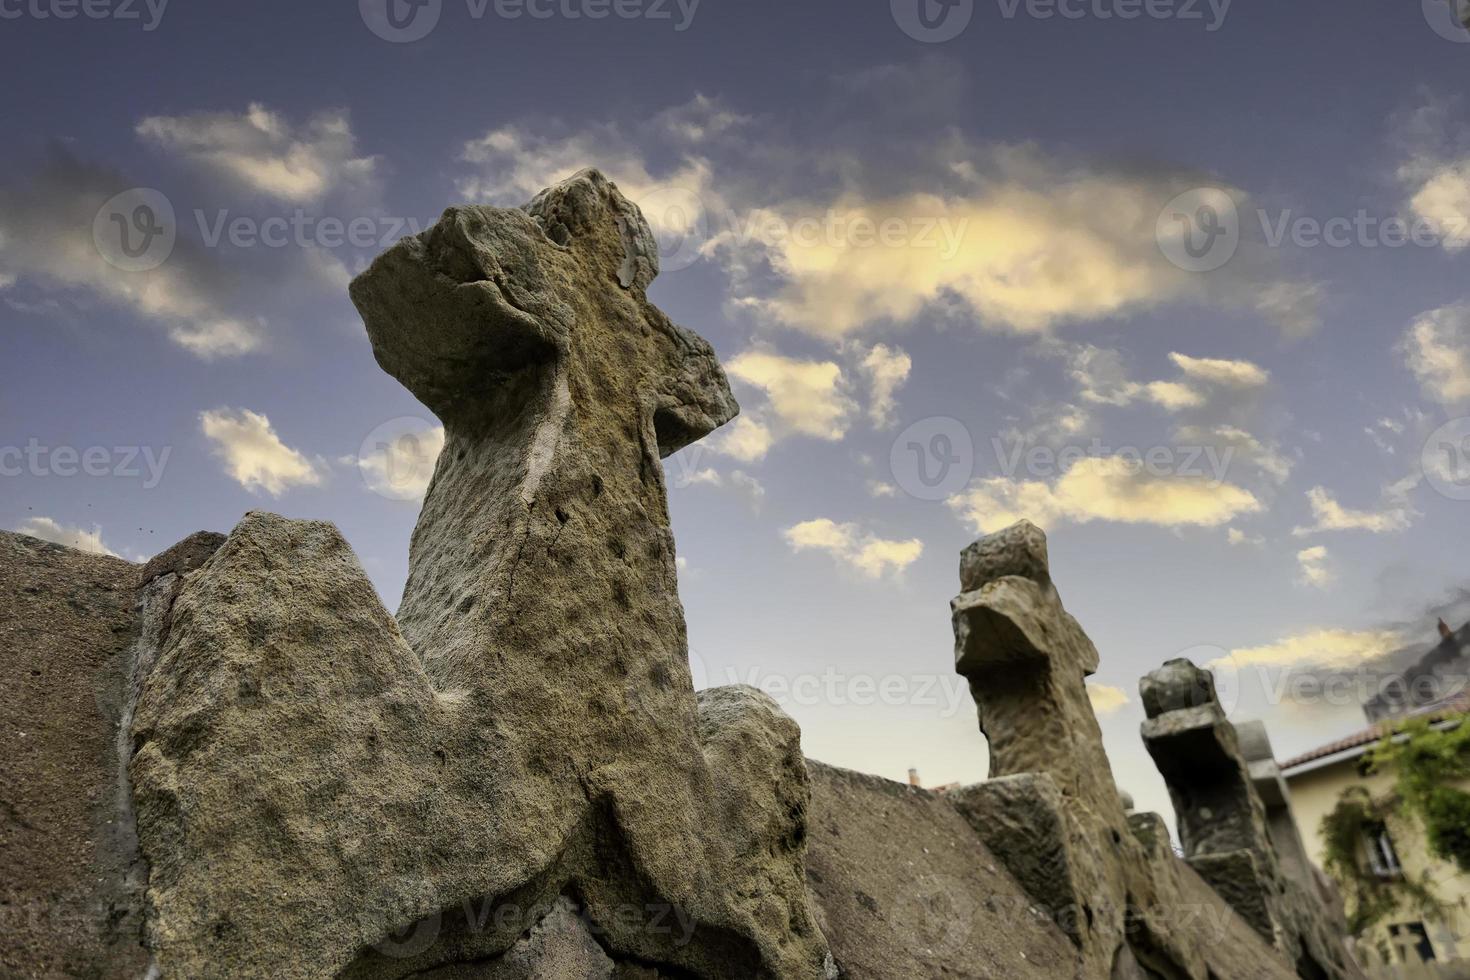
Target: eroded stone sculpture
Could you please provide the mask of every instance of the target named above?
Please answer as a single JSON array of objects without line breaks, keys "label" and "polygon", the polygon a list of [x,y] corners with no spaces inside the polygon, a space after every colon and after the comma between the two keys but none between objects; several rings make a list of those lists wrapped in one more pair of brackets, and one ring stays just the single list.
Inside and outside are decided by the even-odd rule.
[{"label": "eroded stone sculpture", "polygon": [[[1262,728],[1248,728],[1246,742],[1258,760],[1254,774],[1238,736],[1220,704],[1211,672],[1177,658],[1142,678],[1139,689],[1147,717],[1142,728],[1143,739],[1168,786],[1173,801],[1185,860],[1268,941],[1282,950],[1303,977],[1340,975],[1352,967],[1332,924],[1334,916],[1315,883],[1285,872],[1268,823],[1267,809],[1256,787],[1257,776],[1270,787],[1269,746]],[[1306,863],[1288,811],[1288,859]]]},{"label": "eroded stone sculpture", "polygon": [[[1184,910],[1204,911],[1197,897],[1206,886],[1172,855],[1164,822],[1155,814],[1130,812],[1114,782],[1084,680],[1098,669],[1098,651],[1062,603],[1051,576],[1044,532],[1025,521],[974,542],[961,556],[961,594],[952,602],[958,672],[968,679],[990,751],[991,780],[952,793],[958,808],[1034,899],[1067,931],[1080,950],[1082,976],[1120,980],[1137,977],[1198,978],[1223,975],[1228,966],[1215,938],[1181,917]],[[1245,808],[1243,814],[1205,806],[1179,818],[1187,852],[1217,846],[1229,852],[1230,867],[1265,846],[1264,813]],[[1280,931],[1263,932],[1306,977],[1356,977],[1340,943],[1332,947],[1326,914],[1312,905],[1287,930],[1295,941],[1282,941]],[[1167,711],[1180,720],[1219,712],[1208,676],[1175,663],[1145,680],[1142,693],[1150,718]],[[1193,864],[1226,900],[1255,925],[1255,907],[1223,887],[1215,863]],[[1192,755],[1187,765],[1219,768],[1226,753]],[[1210,728],[1206,737],[1234,740],[1234,733]],[[1259,829],[1248,850],[1237,843]],[[1182,751],[1170,756],[1184,764]]]},{"label": "eroded stone sculpture", "polygon": [[1098,668],[1098,652],[1075,619],[1066,611],[1051,578],[1044,532],[1026,521],[979,540],[963,551],[960,567],[962,593],[952,602],[957,671],[967,678],[989,746],[991,780],[956,792],[955,802],[984,840],[1079,945],[1085,977],[1144,976],[1140,962],[1164,965],[1188,961],[1190,954],[1174,937],[1148,928],[1148,918],[1133,913],[1156,905],[1141,845],[1135,840],[1107,758],[1084,680]]},{"label": "eroded stone sculpture", "polygon": [[[991,747],[992,781],[946,794],[804,761],[796,725],[767,696],[744,686],[692,692],[660,459],[730,419],[737,410],[711,348],[646,302],[658,255],[643,217],[603,176],[587,170],[515,210],[463,206],[383,255],[351,287],[380,364],[443,419],[447,439],[412,542],[408,583],[397,618],[383,608],[347,543],[332,525],[251,512],[227,535],[195,534],[140,568],[0,532],[0,674],[21,692],[25,742],[0,761],[0,862],[21,870],[0,894],[7,935],[0,966],[19,975],[113,978],[418,978],[422,980],[890,980],[895,977],[1252,980],[1354,975],[1318,949],[1315,912],[1269,909],[1272,945],[1228,904],[1240,897],[1175,858],[1159,815],[1131,812],[1115,787],[1085,685],[1099,654],[1056,594],[1042,531],[1024,522],[965,550],[954,614],[957,668],[969,679]],[[1190,736],[1194,710],[1226,758],[1229,734],[1216,729],[1206,675],[1171,667],[1170,681],[1145,687],[1145,700],[1162,733]],[[1241,853],[1259,870],[1272,844],[1259,834]],[[1197,850],[1237,840],[1190,829]],[[85,918],[84,929],[62,930],[44,916]]]},{"label": "eroded stone sculpture", "polygon": [[412,541],[408,585],[396,620],[382,608],[350,549],[332,526],[251,513],[180,590],[137,706],[130,768],[143,851],[149,861],[153,951],[166,976],[384,977],[496,962],[496,976],[592,975],[823,978],[832,964],[808,905],[803,872],[808,785],[796,726],[766,696],[745,687],[694,696],[660,460],[733,417],[738,410],[710,346],[646,302],[658,255],[643,216],[600,174],[587,170],[538,196],[526,209],[453,208],[429,231],[396,244],[351,285],[379,362],[442,419],[447,438]]}]

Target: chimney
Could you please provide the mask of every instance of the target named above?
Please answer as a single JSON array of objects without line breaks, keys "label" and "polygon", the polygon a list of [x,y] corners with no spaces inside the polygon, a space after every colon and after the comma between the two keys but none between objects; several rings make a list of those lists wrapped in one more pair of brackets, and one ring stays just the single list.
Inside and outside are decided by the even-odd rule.
[{"label": "chimney", "polygon": [[1453,635],[1453,631],[1441,617],[1438,621],[1438,630],[1442,639],[1450,639]]},{"label": "chimney", "polygon": [[910,768],[908,771],[908,779],[909,785],[916,787],[921,786],[919,771],[915,768]]}]

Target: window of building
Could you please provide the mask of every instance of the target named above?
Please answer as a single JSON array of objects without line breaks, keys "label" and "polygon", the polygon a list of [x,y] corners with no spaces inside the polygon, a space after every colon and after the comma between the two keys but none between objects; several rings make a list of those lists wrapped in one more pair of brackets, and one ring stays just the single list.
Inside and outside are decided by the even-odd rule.
[{"label": "window of building", "polygon": [[1389,930],[1394,945],[1399,951],[1403,962],[1429,962],[1437,959],[1423,922],[1392,925]]},{"label": "window of building", "polygon": [[1368,866],[1372,873],[1381,878],[1397,878],[1402,876],[1403,870],[1386,825],[1380,822],[1364,827],[1364,846],[1366,853]]}]

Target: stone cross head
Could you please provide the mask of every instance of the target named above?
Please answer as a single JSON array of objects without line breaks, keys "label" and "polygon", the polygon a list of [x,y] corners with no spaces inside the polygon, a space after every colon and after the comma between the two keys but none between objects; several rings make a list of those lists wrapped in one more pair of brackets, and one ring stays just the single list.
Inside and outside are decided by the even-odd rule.
[{"label": "stone cross head", "polygon": [[377,361],[452,428],[496,421],[485,414],[517,413],[523,405],[495,396],[525,369],[550,365],[591,386],[577,393],[598,401],[635,403],[656,434],[659,453],[668,456],[733,418],[738,410],[711,346],[646,303],[645,291],[658,271],[657,245],[642,213],[601,172],[589,168],[542,192],[522,210],[470,205],[450,208],[428,232],[400,241],[351,284],[351,296],[365,322]]}]

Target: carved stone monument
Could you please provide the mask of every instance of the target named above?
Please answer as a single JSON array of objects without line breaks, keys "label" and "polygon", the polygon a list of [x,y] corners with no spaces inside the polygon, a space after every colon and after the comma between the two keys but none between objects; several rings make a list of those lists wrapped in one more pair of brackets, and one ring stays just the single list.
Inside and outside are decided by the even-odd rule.
[{"label": "carved stone monument", "polygon": [[[1303,977],[1335,975],[1348,968],[1349,961],[1342,943],[1331,932],[1332,913],[1315,881],[1284,872],[1268,823],[1267,809],[1256,789],[1256,775],[1270,785],[1269,772],[1259,765],[1254,776],[1234,727],[1226,718],[1217,696],[1212,673],[1178,658],[1145,676],[1139,686],[1147,718],[1142,727],[1143,740],[1167,783],[1174,806],[1185,860],[1268,941],[1282,950]],[[1277,829],[1292,852],[1289,856],[1305,865],[1305,858],[1288,811],[1286,819],[1291,831]],[[1248,730],[1255,755],[1271,756],[1263,730]],[[1282,793],[1278,806],[1288,806]]]},{"label": "carved stone monument", "polygon": [[507,976],[554,976],[563,957],[598,977],[623,969],[686,971],[709,977],[824,976],[831,962],[808,905],[803,868],[808,783],[796,726],[766,696],[746,687],[694,695],[660,460],[728,420],[738,411],[710,346],[646,302],[658,261],[645,220],[600,173],[584,171],[517,210],[462,206],[381,256],[351,287],[380,363],[444,420],[447,438],[413,538],[408,583],[397,620],[383,610],[350,549],[332,526],[252,513],[179,592],[137,706],[130,770],[150,882],[153,949],[167,976],[309,977],[418,975],[456,963],[503,959]]},{"label": "carved stone monument", "polygon": [[1282,980],[1355,975],[1329,948],[1330,930],[1279,872],[1253,779],[1199,674],[1175,666],[1145,685],[1150,744],[1176,794],[1190,858],[1220,893],[1174,856],[1159,816],[1129,812],[1115,786],[1085,685],[1099,655],[1053,587],[1043,532],[1024,522],[967,548],[953,611],[957,669],[968,678],[991,749],[991,781],[946,794],[806,762],[795,722],[752,687],[693,691],[661,459],[731,419],[738,410],[710,346],[647,302],[658,254],[644,218],[600,173],[585,170],[518,209],[460,207],[379,257],[350,287],[380,364],[442,419],[447,434],[411,545],[407,586],[396,618],[384,609],[348,544],[331,524],[250,512],[228,536],[197,533],[140,567],[0,533],[0,677],[19,695],[0,770],[0,895],[0,974],[30,977],[513,980],[890,980],[897,977],[1119,980]]}]

